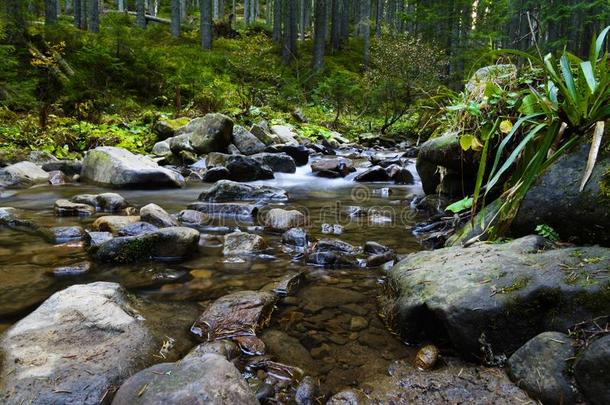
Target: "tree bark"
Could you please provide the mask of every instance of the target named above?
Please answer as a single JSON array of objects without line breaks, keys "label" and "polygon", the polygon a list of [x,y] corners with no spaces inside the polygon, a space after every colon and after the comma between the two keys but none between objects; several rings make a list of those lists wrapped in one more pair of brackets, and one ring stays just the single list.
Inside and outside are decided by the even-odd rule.
[{"label": "tree bark", "polygon": [[119,12],[120,10],[122,13],[125,9],[124,4],[124,0],[118,0],[117,8]]},{"label": "tree bark", "polygon": [[313,67],[315,71],[321,71],[324,66],[325,46],[327,34],[327,18],[328,20],[327,11],[327,0],[318,0],[315,2],[314,31],[314,43],[313,50],[314,48]]},{"label": "tree bark", "polygon": [[332,0],[331,23],[331,49],[333,54],[337,52],[340,48],[341,44],[341,26],[342,14],[341,16],[342,8],[342,0]]},{"label": "tree bark", "polygon": [[171,33],[172,37],[177,38],[180,36],[181,30],[181,7],[180,0],[171,0]]},{"label": "tree bark", "polygon": [[57,23],[57,1],[59,0],[45,0],[45,25],[52,25]]},{"label": "tree bark", "polygon": [[250,2],[253,0],[244,0],[244,21],[246,25],[249,25],[250,23]]},{"label": "tree bark", "polygon": [[80,17],[79,18],[79,28],[82,30],[87,30],[88,26],[88,2],[92,0],[80,0],[79,13]]},{"label": "tree bark", "polygon": [[273,0],[274,5],[273,20],[273,34],[272,36],[275,43],[280,43],[282,39],[282,18],[283,14],[282,9],[283,9],[282,2],[285,0]]},{"label": "tree bark", "polygon": [[140,28],[144,29],[146,28],[145,7],[145,0],[136,0],[136,26]]},{"label": "tree bark", "polygon": [[92,32],[99,32],[100,25],[99,14],[99,1],[97,0],[90,0],[89,15],[89,22],[90,20],[89,29]]},{"label": "tree bark", "polygon": [[350,0],[343,0],[343,5],[341,13],[341,40],[344,42],[349,40],[350,26]]},{"label": "tree bark", "polygon": [[211,0],[200,0],[200,25],[201,45],[204,50],[212,50],[212,5]]},{"label": "tree bark", "polygon": [[370,10],[371,0],[361,0],[361,11],[360,16],[361,20],[360,22],[361,34],[364,38],[363,61],[364,68],[367,69],[368,68],[370,49]]}]

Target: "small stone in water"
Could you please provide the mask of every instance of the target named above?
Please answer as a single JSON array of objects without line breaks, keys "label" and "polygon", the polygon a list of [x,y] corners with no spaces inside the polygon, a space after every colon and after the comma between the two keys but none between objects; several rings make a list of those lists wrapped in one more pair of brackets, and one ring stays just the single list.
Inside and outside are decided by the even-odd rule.
[{"label": "small stone in water", "polygon": [[194,270],[190,271],[190,273],[194,278],[207,279],[211,278],[213,273],[211,270],[199,269]]},{"label": "small stone in water", "polygon": [[368,325],[368,321],[364,318],[359,316],[356,316],[351,318],[350,326],[350,330],[354,331],[358,331],[364,329],[369,326]]},{"label": "small stone in water", "polygon": [[90,270],[91,265],[88,261],[83,263],[77,264],[75,265],[62,267],[58,267],[53,270],[53,275],[61,277],[66,276],[75,276],[80,275],[86,273]]},{"label": "small stone in water", "polygon": [[321,227],[321,232],[324,234],[332,234],[339,235],[343,233],[343,228],[341,225],[337,224],[332,225],[330,224],[323,224]]}]

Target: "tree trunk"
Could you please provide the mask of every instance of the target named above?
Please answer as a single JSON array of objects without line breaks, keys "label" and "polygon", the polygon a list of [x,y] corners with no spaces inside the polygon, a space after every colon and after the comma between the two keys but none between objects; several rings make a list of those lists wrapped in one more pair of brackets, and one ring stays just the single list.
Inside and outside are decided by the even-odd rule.
[{"label": "tree trunk", "polygon": [[250,2],[253,0],[244,0],[244,21],[246,25],[249,25],[250,23]]},{"label": "tree trunk", "polygon": [[74,21],[73,23],[76,28],[80,28],[80,1],[82,0],[74,0],[73,5],[73,9]]},{"label": "tree trunk", "polygon": [[219,0],[213,0],[213,20],[217,20],[219,16]]},{"label": "tree trunk", "polygon": [[82,30],[87,30],[88,26],[88,2],[92,0],[80,0],[79,14],[80,14],[79,24],[79,28]]},{"label": "tree trunk", "polygon": [[350,26],[350,0],[343,0],[343,6],[341,12],[341,40],[344,42],[349,40]]},{"label": "tree trunk", "polygon": [[45,25],[51,25],[56,24],[57,20],[57,1],[59,0],[45,0]]},{"label": "tree trunk", "polygon": [[23,41],[26,28],[26,22],[25,20],[23,4],[21,0],[6,0],[7,23],[6,28],[6,39],[9,44],[21,44]]},{"label": "tree trunk", "polygon": [[125,9],[124,4],[124,0],[118,0],[118,4],[117,7],[118,11],[123,12]]},{"label": "tree trunk", "polygon": [[212,0],[200,0],[200,27],[201,45],[204,50],[211,50],[212,48]]},{"label": "tree trunk", "polygon": [[360,15],[361,19],[360,23],[361,33],[364,39],[363,62],[364,68],[367,69],[368,68],[370,48],[370,10],[371,0],[361,0],[361,11]]},{"label": "tree trunk", "polygon": [[314,48],[313,67],[315,71],[321,71],[324,65],[325,47],[327,32],[327,18],[328,20],[327,11],[327,0],[317,0],[315,3],[314,30],[314,43],[313,50]]},{"label": "tree trunk", "polygon": [[181,30],[181,7],[180,0],[171,0],[171,33],[172,37],[177,38],[180,36]]},{"label": "tree trunk", "polygon": [[331,50],[333,54],[337,52],[340,48],[341,42],[341,21],[342,17],[341,13],[342,5],[342,0],[332,0],[331,23]]},{"label": "tree trunk", "polygon": [[144,29],[146,28],[145,7],[145,0],[136,0],[136,26],[140,28]]},{"label": "tree trunk", "polygon": [[90,0],[89,15],[89,19],[90,23],[89,26],[89,30],[92,32],[99,32],[100,23],[99,16],[99,1],[97,0]]},{"label": "tree trunk", "polygon": [[282,38],[282,14],[283,16],[282,8],[283,10],[282,3],[285,0],[273,0],[274,5],[273,20],[273,39],[275,43],[280,43]]},{"label": "tree trunk", "polygon": [[375,17],[376,21],[375,30],[375,34],[377,38],[380,38],[382,33],[382,25],[384,9],[384,1],[382,0],[376,0],[376,12]]}]

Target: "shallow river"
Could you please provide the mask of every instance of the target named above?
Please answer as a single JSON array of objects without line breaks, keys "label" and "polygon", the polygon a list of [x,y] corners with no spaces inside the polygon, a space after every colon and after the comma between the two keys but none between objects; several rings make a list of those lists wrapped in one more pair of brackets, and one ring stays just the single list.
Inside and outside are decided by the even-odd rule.
[{"label": "shallow river", "polygon": [[[53,277],[54,268],[90,261],[81,244],[52,245],[28,234],[2,229],[0,233],[0,283],[4,292],[0,298],[0,313],[15,314],[0,319],[0,332],[21,318],[54,292],[69,285],[101,280],[118,282],[150,303],[174,303],[170,306],[160,306],[155,314],[160,322],[174,318],[173,308],[185,306],[197,314],[212,300],[234,291],[259,289],[290,271],[305,271],[306,282],[295,296],[280,304],[264,334],[289,343],[284,349],[276,347],[275,354],[279,361],[302,368],[309,374],[319,377],[323,393],[335,392],[344,387],[358,386],[375,374],[386,373],[391,361],[410,358],[412,351],[387,330],[377,314],[377,298],[383,286],[385,269],[355,268],[332,270],[306,265],[280,244],[280,236],[263,233],[272,250],[266,255],[245,259],[223,258],[219,244],[210,243],[193,259],[180,263],[143,263],[125,266],[92,264],[90,272],[78,277]],[[377,241],[402,255],[421,249],[408,227],[420,220],[406,202],[408,195],[419,192],[419,182],[412,186],[399,186],[387,183],[370,183],[364,186],[352,181],[355,173],[344,179],[322,179],[312,176],[310,166],[303,166],[294,174],[276,174],[276,179],[260,183],[287,189],[290,199],[286,205],[307,211],[312,238],[335,237],[360,247],[367,241]],[[101,193],[109,190],[87,185],[45,186],[22,190],[0,201],[0,205],[26,210],[28,219],[45,226],[81,225],[86,229],[98,215],[86,218],[56,218],[53,213],[54,200],[84,193]],[[173,214],[197,200],[199,194],[212,185],[192,182],[186,188],[179,190],[118,190],[136,208],[154,202]],[[217,220],[212,225],[202,229],[202,233],[221,234],[236,228],[252,231],[256,223],[237,223]],[[321,232],[323,223],[343,225],[341,235],[326,235]],[[185,329],[174,331],[183,346],[195,345]],[[350,218],[346,215],[354,206],[362,208],[369,216]],[[409,168],[417,176],[414,167]]]}]

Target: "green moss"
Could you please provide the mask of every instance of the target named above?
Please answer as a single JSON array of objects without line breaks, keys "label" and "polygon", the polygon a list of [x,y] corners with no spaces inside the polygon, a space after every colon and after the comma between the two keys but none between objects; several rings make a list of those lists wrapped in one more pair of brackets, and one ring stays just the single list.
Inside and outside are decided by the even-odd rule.
[{"label": "green moss", "polygon": [[531,280],[531,277],[527,276],[523,277],[521,277],[514,280],[512,284],[509,286],[500,288],[498,291],[499,294],[504,294],[513,292],[521,290],[527,286]]}]

